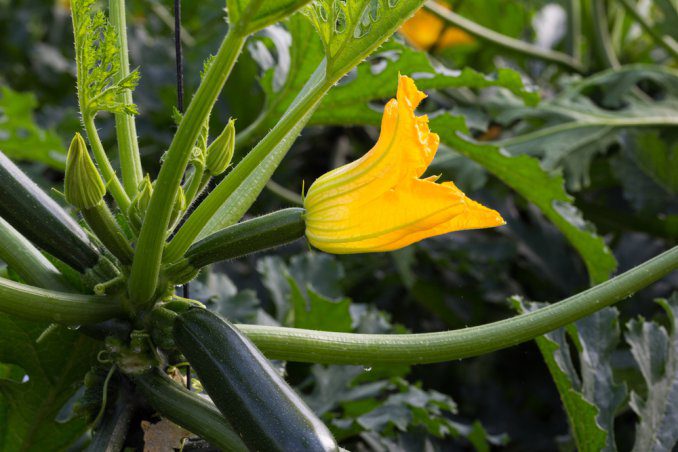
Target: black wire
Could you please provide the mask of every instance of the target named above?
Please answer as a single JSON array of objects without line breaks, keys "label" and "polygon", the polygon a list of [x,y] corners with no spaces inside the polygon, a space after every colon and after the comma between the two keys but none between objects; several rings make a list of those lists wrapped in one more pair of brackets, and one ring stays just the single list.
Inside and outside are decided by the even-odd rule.
[{"label": "black wire", "polygon": [[[174,36],[175,48],[176,70],[177,96],[177,108],[182,114],[184,111],[184,97],[183,68],[183,61],[181,35],[181,0],[174,0],[174,15],[175,19],[174,24]],[[191,368],[190,365],[186,367],[186,385],[188,390],[191,391],[192,383]],[[190,292],[189,283],[185,283],[182,288],[182,293],[184,298],[190,298]]]}]

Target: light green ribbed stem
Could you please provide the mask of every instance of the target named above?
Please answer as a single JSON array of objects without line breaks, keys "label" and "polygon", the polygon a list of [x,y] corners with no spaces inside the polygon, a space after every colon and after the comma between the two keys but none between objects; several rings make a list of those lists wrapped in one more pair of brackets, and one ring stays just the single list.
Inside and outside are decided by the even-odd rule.
[{"label": "light green ribbed stem", "polygon": [[109,160],[99,137],[94,121],[94,115],[83,113],[83,123],[96,161],[101,172],[107,187],[111,194],[122,211],[126,212],[130,204],[130,200],[118,178]]},{"label": "light green ribbed stem", "polygon": [[120,305],[114,298],[89,295],[74,294],[43,289],[0,278],[0,313],[12,315],[36,321],[42,321],[70,325],[89,324],[96,323],[120,316],[124,313]]},{"label": "light green ribbed stem", "polygon": [[[118,146],[123,186],[129,197],[133,198],[136,194],[143,175],[138,145],[136,128],[134,115],[123,113],[115,113],[115,120]],[[117,77],[118,81],[130,74],[128,49],[125,0],[109,0],[109,14],[110,22],[117,32],[118,38],[120,69]],[[119,101],[127,105],[133,104],[132,91],[127,90],[119,95]]]},{"label": "light green ribbed stem", "polygon": [[140,234],[134,259],[128,287],[132,305],[142,306],[150,301],[156,291],[166,233],[179,186],[193,148],[201,129],[226,81],[241,50],[246,38],[232,28],[229,31],[195,95],[191,101],[171,144],[155,185],[154,191],[148,207]]},{"label": "light green ribbed stem", "polygon": [[56,290],[70,290],[62,275],[50,261],[44,257],[40,251],[22,235],[8,223],[4,219],[0,218],[0,258],[27,283],[38,287]]},{"label": "light green ribbed stem", "polygon": [[254,325],[237,325],[269,358],[291,361],[340,364],[380,365],[385,364],[419,364],[441,362],[482,355],[530,340],[580,319],[621,300],[678,269],[678,246],[606,282],[566,299],[535,311],[488,324],[457,330],[433,333],[381,335],[339,333]]}]

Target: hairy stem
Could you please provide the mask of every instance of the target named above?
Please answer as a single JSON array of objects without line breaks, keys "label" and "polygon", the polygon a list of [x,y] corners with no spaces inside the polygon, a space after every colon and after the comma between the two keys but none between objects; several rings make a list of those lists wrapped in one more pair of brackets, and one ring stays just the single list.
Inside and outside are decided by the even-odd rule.
[{"label": "hairy stem", "polygon": [[[115,118],[117,138],[121,170],[124,189],[130,198],[135,196],[143,175],[138,145],[136,127],[134,116],[124,113],[116,113]],[[118,38],[120,69],[117,77],[118,81],[130,74],[127,36],[125,0],[109,0],[109,12],[111,25],[115,28]],[[119,101],[128,106],[133,103],[132,93],[129,89],[119,95]]]},{"label": "hairy stem", "polygon": [[535,311],[488,324],[456,330],[435,333],[380,335],[339,333],[254,325],[237,325],[269,358],[291,361],[342,364],[376,365],[383,364],[419,364],[440,362],[482,355],[527,341],[564,326],[621,300],[678,269],[678,246],[606,282],[566,299]]},{"label": "hairy stem", "polygon": [[122,211],[126,212],[130,204],[130,200],[118,178],[107,156],[99,137],[94,121],[94,115],[83,112],[83,121],[92,150],[107,187],[111,194]]},{"label": "hairy stem", "polygon": [[149,302],[156,291],[163,249],[170,217],[180,183],[196,140],[200,131],[227,79],[244,44],[246,38],[232,29],[228,33],[201,84],[192,100],[171,144],[155,185],[155,189],[150,201],[140,234],[129,282],[129,292],[133,305],[141,306]]}]

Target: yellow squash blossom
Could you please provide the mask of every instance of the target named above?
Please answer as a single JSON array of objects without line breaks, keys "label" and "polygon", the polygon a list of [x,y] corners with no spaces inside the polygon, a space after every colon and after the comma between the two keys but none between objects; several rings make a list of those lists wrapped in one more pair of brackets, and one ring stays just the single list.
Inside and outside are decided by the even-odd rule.
[{"label": "yellow squash blossom", "polygon": [[414,110],[426,95],[418,90],[411,77],[399,76],[397,97],[386,104],[382,120],[380,136],[375,146],[360,159],[331,171],[318,178],[309,189],[304,201],[306,211],[306,235],[312,245],[324,251],[337,254],[375,252],[395,250],[425,238],[458,230],[484,228],[502,225],[504,221],[498,212],[487,208],[470,199],[451,182],[436,183],[437,177],[420,178],[433,159],[439,144],[439,135],[429,132],[427,116],[415,116]]},{"label": "yellow squash blossom", "polygon": [[[446,27],[444,21],[434,14],[421,7],[414,15],[402,25],[399,31],[413,46],[423,50],[428,50],[434,47],[439,50],[457,45],[469,44],[474,42],[474,38],[464,31],[455,27]],[[449,6],[443,2],[438,2],[445,6]]]}]

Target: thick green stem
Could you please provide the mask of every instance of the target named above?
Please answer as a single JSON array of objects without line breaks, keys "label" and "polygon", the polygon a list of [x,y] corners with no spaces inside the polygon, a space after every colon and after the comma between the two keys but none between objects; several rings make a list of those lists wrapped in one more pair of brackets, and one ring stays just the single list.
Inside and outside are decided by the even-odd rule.
[{"label": "thick green stem", "polygon": [[205,439],[214,446],[226,451],[247,452],[247,448],[238,435],[213,404],[205,399],[179,385],[158,369],[154,369],[151,371],[134,377],[137,387],[150,404],[165,417],[170,420]]},{"label": "thick green stem", "polygon": [[130,204],[130,200],[118,178],[107,156],[99,137],[94,121],[94,115],[83,113],[83,121],[92,150],[107,187],[120,208],[125,213]]},{"label": "thick green stem", "polygon": [[25,281],[29,284],[39,287],[56,290],[68,290],[69,288],[61,274],[51,262],[45,258],[39,250],[8,223],[4,219],[0,218],[0,258]]},{"label": "thick green stem", "polygon": [[[143,175],[138,145],[136,128],[134,115],[123,113],[115,113],[115,119],[118,147],[122,177],[124,188],[129,197],[133,198],[136,194]],[[127,37],[125,0],[109,0],[109,10],[110,22],[117,32],[118,40],[120,69],[117,77],[118,81],[130,74]],[[131,90],[126,90],[119,95],[119,101],[127,105],[133,104],[132,94]]]},{"label": "thick green stem", "polygon": [[223,87],[244,44],[246,38],[232,29],[230,29],[205,77],[192,100],[171,144],[155,185],[154,191],[147,210],[140,234],[129,282],[129,294],[134,305],[141,306],[149,302],[156,291],[163,249],[167,230],[178,189],[194,145],[202,127]]},{"label": "thick green stem", "polygon": [[433,333],[381,335],[338,333],[255,325],[237,325],[269,358],[291,361],[342,364],[376,365],[387,364],[419,364],[440,362],[477,356],[519,344],[564,326],[625,298],[678,269],[678,246],[606,282],[564,300],[535,311],[488,324],[457,330]]},{"label": "thick green stem", "polygon": [[105,201],[101,201],[100,203],[90,208],[82,209],[81,211],[85,220],[92,230],[111,253],[119,259],[122,264],[127,265],[131,264],[134,252],[120,227],[114,218]]},{"label": "thick green stem", "polygon": [[557,64],[580,73],[584,72],[584,68],[581,62],[564,53],[541,48],[523,41],[509,37],[482,26],[453,12],[447,8],[431,1],[425,4],[425,8],[447,22],[463,30],[479,39],[521,54]]},{"label": "thick green stem", "polygon": [[119,303],[114,298],[75,294],[46,290],[0,278],[0,312],[36,321],[43,321],[71,325],[98,323],[122,315],[123,311]]},{"label": "thick green stem", "polygon": [[644,30],[646,32],[651,36],[656,43],[664,48],[674,59],[678,59],[678,43],[669,36],[663,35],[656,31],[648,21],[640,13],[636,6],[628,0],[617,0],[622,4],[625,9]]}]

